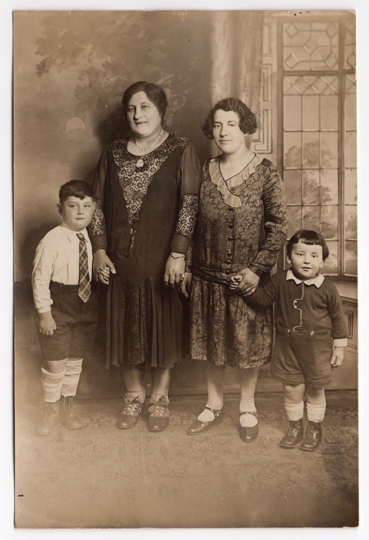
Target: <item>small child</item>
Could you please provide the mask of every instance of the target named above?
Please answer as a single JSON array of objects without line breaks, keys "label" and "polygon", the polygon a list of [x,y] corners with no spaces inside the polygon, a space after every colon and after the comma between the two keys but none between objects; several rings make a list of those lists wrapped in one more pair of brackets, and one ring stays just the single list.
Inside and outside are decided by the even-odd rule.
[{"label": "small child", "polygon": [[[276,273],[264,287],[258,287],[254,294],[245,296],[246,301],[256,307],[266,307],[276,301],[275,312],[276,337],[271,366],[271,376],[283,384],[284,392],[284,405],[290,428],[280,442],[279,446],[287,449],[296,447],[300,443],[300,450],[312,452],[318,448],[322,440],[322,424],[326,410],[325,387],[334,380],[333,370],[342,364],[348,334],[346,320],[339,295],[335,285],[321,274],[323,263],[330,253],[325,241],[321,235],[312,230],[299,230],[290,239],[287,246],[287,258],[292,267],[288,270]],[[305,438],[303,429],[304,397],[306,397],[308,422]],[[238,286],[240,276],[234,276],[232,288]]]},{"label": "small child", "polygon": [[95,292],[91,287],[92,263],[92,248],[86,229],[92,218],[96,205],[92,188],[85,182],[78,180],[72,180],[60,187],[58,208],[63,222],[47,233],[37,246],[34,262],[32,278],[33,293],[35,306],[38,313],[38,330],[43,362],[41,369],[41,381],[44,401],[43,405],[44,413],[36,431],[38,435],[49,435],[59,420],[67,429],[79,429],[87,424],[73,412],[73,399],[76,394],[82,367],[83,356],[93,343],[97,319],[97,300]]}]

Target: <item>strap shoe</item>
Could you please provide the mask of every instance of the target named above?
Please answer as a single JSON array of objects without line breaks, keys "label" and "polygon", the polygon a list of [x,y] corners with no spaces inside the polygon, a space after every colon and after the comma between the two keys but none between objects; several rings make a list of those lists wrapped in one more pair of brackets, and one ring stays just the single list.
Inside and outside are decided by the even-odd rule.
[{"label": "strap shoe", "polygon": [[210,407],[206,406],[205,409],[211,411],[215,417],[212,421],[204,422],[197,419],[188,429],[187,432],[188,435],[194,435],[206,432],[211,428],[218,424],[220,424],[223,420],[223,413],[224,409],[218,410],[211,409]]}]

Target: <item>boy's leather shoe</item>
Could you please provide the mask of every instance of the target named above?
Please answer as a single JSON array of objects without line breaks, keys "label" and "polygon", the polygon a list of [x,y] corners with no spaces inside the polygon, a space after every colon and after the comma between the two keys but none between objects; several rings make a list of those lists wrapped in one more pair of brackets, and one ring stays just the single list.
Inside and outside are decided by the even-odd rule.
[{"label": "boy's leather shoe", "polygon": [[84,428],[86,424],[80,417],[76,415],[73,407],[74,403],[73,402],[73,397],[69,396],[67,397],[62,397],[61,401],[60,414],[60,418],[59,416],[60,423],[64,425],[67,429],[72,430]]},{"label": "boy's leather shoe", "polygon": [[42,413],[42,418],[36,429],[36,435],[47,436],[51,434],[56,424],[58,424],[59,416],[59,410],[60,402],[58,401],[54,403],[44,402],[41,405],[43,410]]},{"label": "boy's leather shoe", "polygon": [[313,452],[319,447],[322,441],[322,424],[309,421],[304,439],[299,448],[304,451]]},{"label": "boy's leather shoe", "polygon": [[288,449],[296,447],[304,438],[303,423],[303,419],[296,421],[289,421],[289,427],[287,432],[280,442],[279,445],[281,448]]},{"label": "boy's leather shoe", "polygon": [[129,429],[135,426],[137,423],[142,410],[142,404],[137,397],[130,402],[125,404],[122,411],[117,420],[117,429]]}]

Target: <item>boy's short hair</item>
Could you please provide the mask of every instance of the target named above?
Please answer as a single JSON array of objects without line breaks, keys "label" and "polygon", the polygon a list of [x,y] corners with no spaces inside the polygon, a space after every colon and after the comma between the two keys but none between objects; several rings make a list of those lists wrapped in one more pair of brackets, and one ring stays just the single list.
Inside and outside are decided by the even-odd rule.
[{"label": "boy's short hair", "polygon": [[91,197],[95,202],[95,195],[93,190],[91,186],[87,182],[80,180],[72,180],[60,186],[59,195],[59,201],[61,205],[70,196],[82,199],[86,197]]},{"label": "boy's short hair", "polygon": [[293,245],[298,243],[300,241],[308,245],[320,245],[322,248],[323,261],[325,261],[329,255],[329,250],[327,245],[322,235],[316,231],[300,229],[292,236],[288,242],[287,247],[287,255],[290,259]]}]

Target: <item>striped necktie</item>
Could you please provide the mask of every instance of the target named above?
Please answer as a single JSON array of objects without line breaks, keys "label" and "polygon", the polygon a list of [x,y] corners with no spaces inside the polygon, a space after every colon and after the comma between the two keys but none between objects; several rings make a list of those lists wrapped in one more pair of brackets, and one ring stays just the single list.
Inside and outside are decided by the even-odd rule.
[{"label": "striped necktie", "polygon": [[88,256],[87,252],[86,239],[82,233],[76,233],[79,240],[79,272],[78,295],[84,303],[89,299],[91,292],[91,285],[89,276],[88,261]]}]

